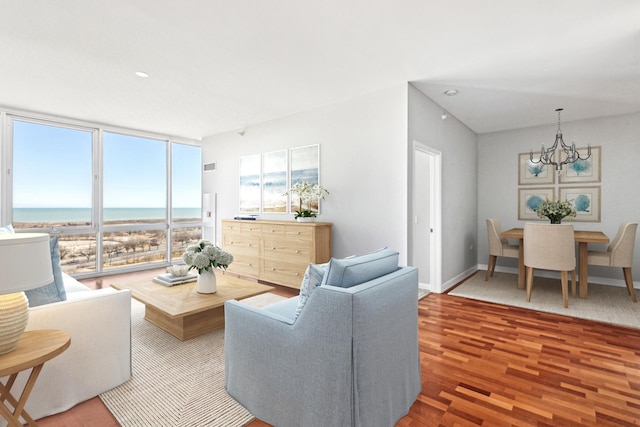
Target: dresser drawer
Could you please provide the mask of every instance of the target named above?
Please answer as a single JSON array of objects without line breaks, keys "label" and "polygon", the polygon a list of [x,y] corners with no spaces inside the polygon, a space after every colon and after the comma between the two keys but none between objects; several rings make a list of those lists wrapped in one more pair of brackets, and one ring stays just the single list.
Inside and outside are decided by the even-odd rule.
[{"label": "dresser drawer", "polygon": [[238,239],[234,239],[224,243],[222,248],[234,256],[234,261],[238,256],[243,255],[257,257],[259,256],[260,249],[259,246],[259,242],[240,238]]},{"label": "dresser drawer", "polygon": [[279,260],[286,262],[292,262],[306,266],[312,259],[312,249],[308,241],[304,246],[298,241],[293,240],[271,239],[265,239],[264,241],[262,254],[265,259],[274,260],[274,261]]},{"label": "dresser drawer", "polygon": [[252,221],[241,222],[229,221],[224,221],[222,225],[223,236],[239,235],[250,236],[260,239],[261,234],[262,226]]},{"label": "dresser drawer", "polygon": [[258,260],[257,256],[248,256],[240,254],[234,256],[234,261],[228,266],[228,271],[235,273],[240,274],[257,277],[259,274],[259,267]]},{"label": "dresser drawer", "polygon": [[306,264],[302,269],[300,264],[284,262],[282,260],[274,261],[265,259],[263,262],[262,279],[271,282],[299,289],[306,269]]},{"label": "dresser drawer", "polygon": [[274,239],[272,238],[281,239],[285,239],[285,226],[277,224],[264,224],[262,231],[262,237],[265,239]]},{"label": "dresser drawer", "polygon": [[309,228],[289,226],[285,226],[285,239],[289,241],[296,242],[303,244],[311,244],[313,240],[313,229]]}]

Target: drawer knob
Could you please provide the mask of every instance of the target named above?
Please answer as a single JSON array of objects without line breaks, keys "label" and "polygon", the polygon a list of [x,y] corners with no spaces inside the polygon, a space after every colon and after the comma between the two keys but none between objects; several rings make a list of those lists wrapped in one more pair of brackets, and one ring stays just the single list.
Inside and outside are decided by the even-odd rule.
[{"label": "drawer knob", "polygon": [[272,271],[275,271],[277,269],[274,267],[272,267]]},{"label": "drawer knob", "polygon": [[272,246],[272,250],[275,250],[277,248],[273,247]]},{"label": "drawer knob", "polygon": [[299,234],[297,235],[301,234],[299,230],[296,234]]},{"label": "drawer knob", "polygon": [[297,273],[294,275],[298,276],[301,274]]},{"label": "drawer knob", "polygon": [[298,250],[296,250],[295,253],[300,253],[300,251]]}]

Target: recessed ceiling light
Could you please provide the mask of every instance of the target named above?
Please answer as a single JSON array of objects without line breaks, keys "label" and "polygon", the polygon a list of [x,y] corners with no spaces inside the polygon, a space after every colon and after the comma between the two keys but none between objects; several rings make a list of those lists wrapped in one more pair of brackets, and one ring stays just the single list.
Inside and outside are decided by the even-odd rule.
[{"label": "recessed ceiling light", "polygon": [[445,90],[444,94],[448,96],[454,96],[458,94],[458,90],[455,89]]},{"label": "recessed ceiling light", "polygon": [[145,72],[141,71],[137,71],[136,70],[135,75],[139,77],[145,78],[149,77],[149,74]]}]

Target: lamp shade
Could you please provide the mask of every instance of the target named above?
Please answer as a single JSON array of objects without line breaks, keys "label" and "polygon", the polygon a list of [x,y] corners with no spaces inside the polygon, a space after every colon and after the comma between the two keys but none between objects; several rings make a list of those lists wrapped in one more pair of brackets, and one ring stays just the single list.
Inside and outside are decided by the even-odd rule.
[{"label": "lamp shade", "polygon": [[53,281],[49,240],[49,235],[41,233],[9,233],[0,235],[0,294],[8,294],[32,289],[46,285]]}]

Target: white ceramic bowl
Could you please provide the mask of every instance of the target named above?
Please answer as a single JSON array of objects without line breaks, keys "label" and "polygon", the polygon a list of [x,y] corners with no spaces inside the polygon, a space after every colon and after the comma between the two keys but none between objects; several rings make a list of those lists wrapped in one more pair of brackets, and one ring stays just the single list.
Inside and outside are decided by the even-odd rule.
[{"label": "white ceramic bowl", "polygon": [[186,265],[175,265],[167,267],[167,272],[173,275],[173,276],[180,277],[185,276],[188,272],[188,268],[190,268]]}]

